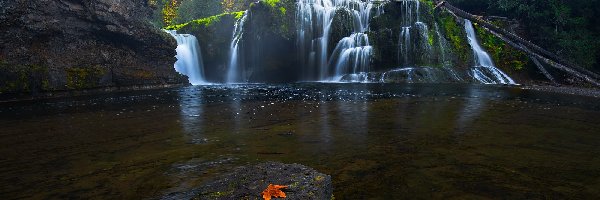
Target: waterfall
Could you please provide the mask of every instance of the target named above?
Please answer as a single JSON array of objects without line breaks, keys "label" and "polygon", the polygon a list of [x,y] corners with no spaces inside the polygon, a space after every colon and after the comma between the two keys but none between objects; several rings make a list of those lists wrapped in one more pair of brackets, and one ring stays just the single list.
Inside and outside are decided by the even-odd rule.
[{"label": "waterfall", "polygon": [[445,67],[449,66],[448,59],[447,61],[446,54],[446,47],[447,43],[445,39],[443,37],[440,31],[439,26],[436,22],[435,25],[435,29],[438,40],[439,50],[440,58],[440,62],[443,67]]},{"label": "waterfall", "polygon": [[432,44],[430,44],[429,28],[428,25],[422,22],[419,21],[415,23],[416,28],[418,32],[420,44],[419,48],[423,51],[419,52],[422,58],[422,61],[427,61],[427,63],[431,63],[431,57],[433,53],[432,50]]},{"label": "waterfall", "polygon": [[177,60],[174,65],[175,70],[180,73],[184,75],[188,76],[190,84],[197,85],[206,84],[204,73],[204,69],[201,52],[198,40],[195,36],[188,34],[179,34],[174,30],[164,30],[177,40],[176,56]]},{"label": "waterfall", "polygon": [[475,59],[475,66],[471,70],[471,74],[473,78],[482,83],[487,84],[516,84],[510,77],[499,69],[495,67],[494,63],[488,53],[484,51],[482,47],[479,45],[473,25],[469,20],[465,19],[465,28],[467,35],[469,43],[472,47]]},{"label": "waterfall", "polygon": [[420,4],[419,0],[403,0],[402,3],[402,17],[403,21],[402,26],[405,27],[410,26],[415,22],[419,22],[420,20],[420,13],[419,15],[420,9]]},{"label": "waterfall", "polygon": [[240,41],[242,40],[244,32],[243,31],[244,24],[247,19],[248,12],[246,11],[240,19],[236,21],[233,32],[232,39],[230,46],[229,65],[228,71],[226,79],[226,83],[239,83],[246,82],[245,74],[244,69],[245,71],[243,60],[243,52],[240,52]]},{"label": "waterfall", "polygon": [[335,66],[335,76],[333,81],[337,81],[342,75],[349,73],[355,74],[361,72],[369,72],[370,57],[372,53],[372,48],[373,47],[369,46],[368,35],[361,33],[353,33],[351,36],[343,38],[338,44],[334,51],[333,55],[337,55],[337,62],[332,59],[332,62],[336,62],[334,66]]},{"label": "waterfall", "polygon": [[[402,32],[401,30],[400,35],[398,43],[398,49],[399,47],[398,54],[398,61],[399,61],[401,65],[406,66],[410,64],[408,53],[411,52],[410,43],[411,38],[410,35],[410,28],[412,28],[408,26],[406,27],[402,27]],[[403,57],[402,62],[400,58],[400,57]]]},{"label": "waterfall", "polygon": [[[420,4],[419,0],[404,0],[402,3],[402,19],[400,27],[401,27],[398,42],[398,53],[397,60],[399,65],[403,67],[411,66],[417,64],[419,60],[414,58],[418,55],[421,61],[430,60],[432,52],[432,47],[429,41],[429,29],[428,25],[420,21]],[[414,34],[415,37],[411,36]]]},{"label": "waterfall", "polygon": [[[299,58],[301,59],[304,72],[304,79],[311,80],[330,81],[336,79],[343,74],[348,73],[367,72],[369,67],[372,50],[365,32],[368,31],[371,14],[373,7],[372,3],[359,0],[299,0],[297,3],[297,13],[296,17],[297,25],[297,45],[299,49]],[[337,10],[344,10],[349,12],[353,19],[354,29],[352,34],[340,40],[337,44],[331,56],[328,53],[328,48],[331,32],[331,25]],[[382,7],[378,7],[375,14],[380,14],[384,12]],[[331,68],[333,68],[334,74],[331,74]]]}]

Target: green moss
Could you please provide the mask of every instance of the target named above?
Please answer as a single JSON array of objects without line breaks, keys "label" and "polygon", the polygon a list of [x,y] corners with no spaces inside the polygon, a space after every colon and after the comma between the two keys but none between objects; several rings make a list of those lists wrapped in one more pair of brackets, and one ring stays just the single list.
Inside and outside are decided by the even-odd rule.
[{"label": "green moss", "polygon": [[49,90],[48,71],[47,67],[39,65],[12,65],[5,62],[0,62],[0,92],[30,92],[44,90]]},{"label": "green moss", "polygon": [[[501,39],[492,34],[488,33],[487,31],[482,28],[475,26],[478,38],[481,44],[491,56],[494,61],[496,65],[503,69],[512,69],[518,71],[524,69],[528,63],[528,58],[526,54],[518,50],[513,48],[507,44]],[[494,23],[500,25],[501,22]]]},{"label": "green moss", "polygon": [[241,11],[239,12],[223,13],[221,14],[208,17],[194,20],[181,24],[173,25],[165,27],[164,29],[169,30],[178,30],[186,26],[190,25],[197,26],[201,26],[208,27],[218,22],[225,16],[229,16],[229,15],[233,16],[236,20],[239,20],[245,13],[245,11]]},{"label": "green moss", "polygon": [[229,13],[235,16],[233,17],[237,20],[241,19],[245,13],[245,11],[240,11],[238,12],[237,12]]},{"label": "green moss", "polygon": [[280,7],[279,9],[281,14],[284,15],[286,15],[286,8],[284,7]]},{"label": "green moss", "polygon": [[262,30],[258,32],[270,32],[282,36],[286,38],[291,38],[293,34],[293,29],[292,25],[294,24],[295,16],[293,12],[295,9],[296,4],[294,0],[267,0],[261,1],[251,4],[250,12],[252,12],[256,19],[260,19],[260,26],[264,27],[268,27],[268,30]]},{"label": "green moss", "polygon": [[435,34],[429,33],[428,42],[430,46],[433,46],[434,44],[434,40]]},{"label": "green moss", "polygon": [[453,17],[447,14],[440,16],[440,21],[445,32],[447,38],[450,42],[453,48],[458,53],[458,57],[465,62],[468,58],[467,54],[469,46],[466,42],[465,34],[463,28],[460,27],[456,21],[454,21]]},{"label": "green moss", "polygon": [[70,68],[65,70],[67,76],[67,80],[66,87],[69,89],[79,89],[92,88],[97,86],[100,79],[102,75],[106,73],[102,68],[98,67],[87,67],[85,68],[76,67]]},{"label": "green moss", "polygon": [[264,2],[271,7],[275,7],[276,5],[276,4],[280,3],[280,0],[264,0],[266,1],[262,1]]},{"label": "green moss", "polygon": [[225,192],[214,192],[209,194],[208,196],[215,198],[219,198],[222,197],[227,196],[233,193],[233,191],[229,191]]}]

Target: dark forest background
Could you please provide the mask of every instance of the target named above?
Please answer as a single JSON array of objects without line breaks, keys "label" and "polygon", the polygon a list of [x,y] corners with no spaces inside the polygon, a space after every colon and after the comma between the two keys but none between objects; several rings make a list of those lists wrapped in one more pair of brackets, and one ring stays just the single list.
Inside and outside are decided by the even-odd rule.
[{"label": "dark forest background", "polygon": [[600,0],[448,0],[457,7],[477,15],[486,16],[501,16],[516,20],[520,23],[519,34],[539,45],[586,68],[592,68],[596,71],[600,71],[600,25],[599,21],[600,17]]}]

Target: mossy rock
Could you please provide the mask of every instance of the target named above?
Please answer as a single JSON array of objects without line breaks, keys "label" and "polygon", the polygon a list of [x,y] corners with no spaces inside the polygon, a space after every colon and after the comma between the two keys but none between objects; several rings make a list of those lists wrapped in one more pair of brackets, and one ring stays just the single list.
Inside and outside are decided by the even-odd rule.
[{"label": "mossy rock", "polygon": [[[483,28],[475,24],[474,26],[476,31],[477,36],[481,45],[488,53],[492,58],[496,66],[512,77],[518,82],[534,79],[546,79],[540,76],[540,72],[527,55],[526,53],[514,48],[496,36],[488,32]],[[508,22],[499,20],[492,21],[492,23],[497,26],[503,28],[509,26]]]},{"label": "mossy rock", "polygon": [[464,27],[464,22],[460,21],[456,19],[449,13],[445,11],[441,11],[436,14],[436,22],[440,25],[440,30],[445,38],[444,39],[449,42],[449,47],[448,51],[449,59],[453,67],[459,69],[466,69],[474,65],[473,52],[468,42],[467,36]]},{"label": "mossy rock", "polygon": [[85,89],[98,87],[100,82],[102,78],[107,72],[107,70],[99,66],[93,66],[89,67],[77,67],[69,68],[65,70],[66,76],[66,85],[67,89]]},{"label": "mossy rock", "polygon": [[338,42],[345,37],[350,36],[354,31],[354,27],[353,16],[350,10],[342,8],[336,10],[335,15],[332,20],[331,29],[331,33],[328,45],[328,52],[331,53],[335,48]]},{"label": "mossy rock", "polygon": [[10,64],[4,61],[0,61],[0,93],[18,93],[27,92],[34,93],[51,90],[49,79],[49,74],[47,66],[37,65],[20,65]]},{"label": "mossy rock", "polygon": [[269,162],[261,164],[241,167],[236,169],[230,173],[220,176],[206,182],[200,187],[187,192],[171,194],[164,199],[258,199],[263,199],[261,193],[267,188],[269,184],[288,186],[283,191],[289,200],[302,199],[331,199],[333,195],[333,190],[331,177],[308,167],[298,164],[286,164],[274,162]]}]

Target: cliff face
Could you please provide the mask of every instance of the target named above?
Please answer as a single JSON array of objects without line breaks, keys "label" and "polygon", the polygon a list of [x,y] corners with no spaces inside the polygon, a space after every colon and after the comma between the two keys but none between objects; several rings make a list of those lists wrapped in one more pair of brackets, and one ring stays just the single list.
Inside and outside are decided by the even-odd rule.
[{"label": "cliff face", "polygon": [[114,86],[177,84],[187,83],[187,79],[176,72],[173,67],[176,43],[169,35],[151,26],[147,18],[152,12],[146,0],[42,0],[38,1],[20,0],[0,0],[0,92],[28,92],[79,89]]}]

